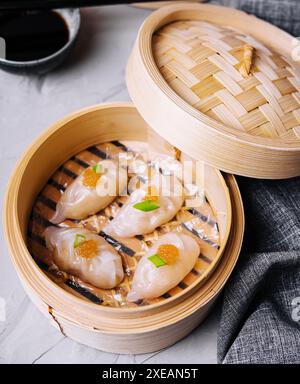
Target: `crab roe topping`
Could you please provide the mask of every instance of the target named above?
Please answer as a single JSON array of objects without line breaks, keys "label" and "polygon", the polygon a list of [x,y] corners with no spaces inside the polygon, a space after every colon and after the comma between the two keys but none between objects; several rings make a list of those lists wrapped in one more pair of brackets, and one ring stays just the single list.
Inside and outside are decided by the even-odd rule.
[{"label": "crab roe topping", "polygon": [[159,193],[158,189],[154,186],[148,186],[146,189],[146,194],[143,199],[145,201],[149,200],[152,201],[157,202],[159,198]]},{"label": "crab roe topping", "polygon": [[96,241],[92,239],[90,240],[86,240],[82,242],[76,247],[75,252],[77,256],[87,259],[90,259],[96,256],[98,251],[98,246]]},{"label": "crab roe topping", "polygon": [[179,251],[177,247],[175,245],[171,244],[162,244],[164,245],[160,245],[157,251],[157,254],[169,265],[174,264],[177,260],[179,256]]},{"label": "crab roe topping", "polygon": [[103,174],[94,171],[93,168],[89,168],[83,172],[83,185],[89,188],[95,189],[97,184],[97,183],[102,175]]}]

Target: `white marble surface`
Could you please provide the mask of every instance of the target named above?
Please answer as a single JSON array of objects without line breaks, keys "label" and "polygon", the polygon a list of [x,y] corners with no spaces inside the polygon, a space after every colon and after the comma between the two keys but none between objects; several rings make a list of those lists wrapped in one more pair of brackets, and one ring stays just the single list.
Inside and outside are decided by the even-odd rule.
[{"label": "white marble surface", "polygon": [[[124,80],[124,72],[127,59],[135,39],[139,26],[150,11],[137,9],[127,6],[89,8],[82,11],[82,25],[77,45],[62,67],[47,75],[38,77],[34,76],[28,77],[6,73],[0,70],[0,83],[1,87],[0,100],[0,196],[3,201],[6,184],[17,159],[34,138],[48,126],[59,118],[77,109],[94,104],[110,101],[127,101],[129,98]],[[104,353],[84,346],[62,336],[34,306],[24,292],[12,265],[1,229],[0,251],[0,363],[162,363],[216,363],[217,310],[197,329],[190,335],[172,347],[154,354],[133,356]],[[2,302],[6,302],[6,317],[1,309]]]}]

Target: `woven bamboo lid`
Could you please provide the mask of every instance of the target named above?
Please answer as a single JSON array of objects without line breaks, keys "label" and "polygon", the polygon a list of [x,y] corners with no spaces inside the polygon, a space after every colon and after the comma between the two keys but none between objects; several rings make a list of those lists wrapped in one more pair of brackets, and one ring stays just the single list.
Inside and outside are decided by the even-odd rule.
[{"label": "woven bamboo lid", "polygon": [[292,60],[293,39],[290,35],[267,23],[239,11],[218,6],[189,4],[164,7],[151,15],[144,23],[141,28],[127,68],[127,84],[134,102],[146,121],[162,136],[180,149],[224,171],[251,177],[268,178],[285,178],[300,175],[300,71],[299,64]]}]

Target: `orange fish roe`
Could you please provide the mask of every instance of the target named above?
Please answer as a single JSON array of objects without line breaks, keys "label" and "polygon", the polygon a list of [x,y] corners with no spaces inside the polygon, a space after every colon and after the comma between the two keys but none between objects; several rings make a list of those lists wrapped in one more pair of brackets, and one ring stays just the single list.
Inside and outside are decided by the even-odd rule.
[{"label": "orange fish roe", "polygon": [[92,240],[87,240],[82,242],[76,247],[75,252],[77,256],[87,259],[90,259],[96,256],[98,251],[98,246],[96,241],[91,239]]},{"label": "orange fish roe", "polygon": [[99,173],[95,172],[92,168],[88,168],[84,173],[83,176],[83,185],[89,188],[96,188],[97,183],[101,176],[101,173]]},{"label": "orange fish roe", "polygon": [[157,202],[159,197],[159,193],[158,189],[154,186],[148,186],[146,190],[146,194],[144,198],[143,199],[144,201],[149,200]]},{"label": "orange fish roe", "polygon": [[179,256],[179,251],[177,247],[175,245],[171,244],[162,244],[164,245],[160,245],[157,251],[157,254],[168,264],[174,264],[177,260]]}]

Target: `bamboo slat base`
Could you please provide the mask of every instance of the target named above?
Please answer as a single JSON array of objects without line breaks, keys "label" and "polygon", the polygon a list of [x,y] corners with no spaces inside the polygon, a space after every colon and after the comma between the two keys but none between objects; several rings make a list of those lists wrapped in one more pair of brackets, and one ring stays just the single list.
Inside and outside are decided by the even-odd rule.
[{"label": "bamboo slat base", "polygon": [[[86,300],[102,305],[114,307],[132,307],[149,305],[170,300],[179,294],[188,292],[193,286],[198,285],[206,280],[220,260],[230,225],[230,207],[226,209],[226,198],[222,199],[225,204],[220,210],[216,217],[207,197],[200,207],[187,210],[183,208],[178,212],[173,220],[149,234],[133,238],[117,239],[109,236],[109,241],[122,256],[124,268],[126,271],[124,280],[116,287],[110,290],[102,290],[84,282],[78,278],[59,270],[53,263],[52,255],[46,247],[44,236],[45,227],[52,226],[50,221],[55,211],[56,205],[62,194],[69,184],[89,166],[94,165],[100,160],[117,156],[133,156],[139,152],[134,146],[142,147],[143,143],[113,141],[109,143],[101,143],[88,148],[73,156],[66,162],[52,175],[35,201],[31,215],[28,232],[29,250],[36,261],[49,277],[64,289]],[[126,297],[131,288],[132,280],[139,259],[160,235],[171,231],[183,232],[193,237],[199,244],[201,251],[198,260],[193,269],[179,284],[158,298],[138,301],[140,303],[130,303],[126,301]],[[103,228],[117,213],[126,201],[126,196],[118,198],[106,208],[97,214],[80,221],[66,220],[60,225],[64,227],[71,227],[86,228],[95,232],[106,238]],[[216,186],[215,191],[219,198],[224,192],[223,185],[220,181]],[[216,196],[212,196],[212,204]],[[221,231],[221,236],[219,236],[219,227]]]}]

